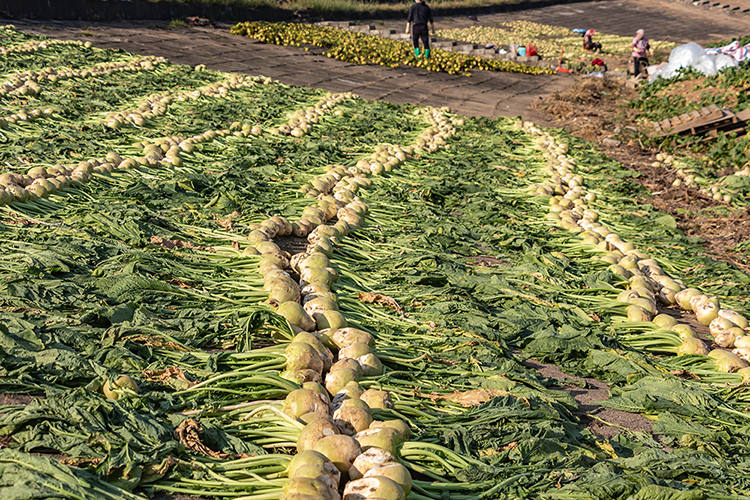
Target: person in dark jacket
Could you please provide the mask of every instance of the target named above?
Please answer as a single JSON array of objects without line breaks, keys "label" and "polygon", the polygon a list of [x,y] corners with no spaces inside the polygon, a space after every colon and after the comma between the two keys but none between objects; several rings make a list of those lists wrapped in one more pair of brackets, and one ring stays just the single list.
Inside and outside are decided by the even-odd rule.
[{"label": "person in dark jacket", "polygon": [[425,4],[424,0],[415,0],[415,4],[411,6],[408,14],[407,21],[406,33],[411,32],[415,55],[418,57],[420,53],[419,42],[421,38],[424,49],[424,57],[429,58],[430,52],[428,22],[434,35],[434,24],[430,7]]}]

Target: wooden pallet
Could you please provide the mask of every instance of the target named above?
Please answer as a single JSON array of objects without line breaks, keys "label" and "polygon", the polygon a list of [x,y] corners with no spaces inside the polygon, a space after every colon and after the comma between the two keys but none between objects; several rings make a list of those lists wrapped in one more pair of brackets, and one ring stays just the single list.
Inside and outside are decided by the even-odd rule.
[{"label": "wooden pallet", "polygon": [[706,135],[717,136],[720,131],[727,132],[744,130],[747,122],[750,118],[750,110],[746,110],[736,114],[729,110],[720,108],[714,104],[707,107],[654,123],[654,129],[657,136],[680,135]]}]

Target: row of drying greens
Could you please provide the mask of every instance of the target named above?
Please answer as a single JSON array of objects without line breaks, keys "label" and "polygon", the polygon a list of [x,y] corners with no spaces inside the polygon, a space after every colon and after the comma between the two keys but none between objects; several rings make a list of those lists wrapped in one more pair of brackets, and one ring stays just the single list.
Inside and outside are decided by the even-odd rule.
[{"label": "row of drying greens", "polygon": [[[257,83],[249,87],[174,102],[142,128],[105,128],[106,112],[136,109],[146,97],[133,85],[129,97],[93,117],[68,94],[62,119],[9,124],[4,133],[34,167],[101,158],[83,167],[89,175],[35,201],[12,201],[3,223],[3,273],[2,388],[34,400],[2,408],[2,431],[10,447],[0,452],[4,497],[120,497],[133,488],[233,497],[280,498],[288,476],[305,477],[290,457],[307,425],[293,418],[299,381],[280,377],[294,353],[286,349],[303,341],[264,302],[272,290],[263,290],[276,258],[254,254],[277,249],[249,235],[272,223],[278,244],[299,242],[277,237],[321,217],[333,205],[326,191],[344,178],[340,198],[354,192],[354,181],[368,211],[361,227],[346,236],[347,222],[306,250],[325,249],[338,314],[311,315],[315,321],[342,321],[373,338],[374,353],[384,372],[362,377],[344,357],[362,391],[391,398],[369,414],[381,422],[407,422],[413,440],[402,443],[405,428],[385,448],[413,472],[411,498],[523,497],[652,497],[656,494],[729,497],[745,491],[744,438],[731,430],[744,424],[744,388],[677,379],[658,365],[667,362],[618,345],[612,326],[627,306],[616,301],[625,283],[574,237],[549,227],[545,197],[528,197],[527,184],[545,181],[544,157],[531,136],[509,121],[425,122],[431,115],[405,115],[399,107],[331,97],[319,92]],[[747,276],[694,256],[697,248],[674,229],[674,221],[635,203],[627,172],[577,143],[571,149],[587,185],[598,185],[597,211],[623,238],[644,246],[667,270],[740,312],[747,293]],[[621,393],[609,405],[657,416],[661,442],[646,434],[625,433],[609,443],[577,424],[572,397],[525,365],[509,347],[522,348],[524,354],[613,382]],[[304,474],[318,474],[314,486],[337,474],[317,454],[309,454]],[[76,78],[74,83],[108,95],[107,84]],[[196,88],[222,79],[210,74],[191,74]],[[156,76],[151,87],[160,94],[185,92],[181,86],[159,88]],[[36,149],[32,133],[51,138],[46,149]],[[56,452],[68,466],[28,452]],[[365,405],[352,402],[347,407],[368,421]],[[49,128],[63,130],[65,140],[54,140]],[[595,462],[600,474],[581,477]],[[458,136],[436,136],[455,127]],[[361,213],[341,216],[355,222]],[[351,472],[343,460],[336,469]]]},{"label": "row of drying greens", "polygon": [[[526,128],[537,137],[549,162],[550,184],[531,185],[532,192],[544,196],[551,196],[549,219],[561,227],[581,237],[584,249],[595,253],[592,258],[611,264],[608,270],[627,281],[626,289],[618,294],[616,301],[628,304],[625,317],[614,326],[620,333],[629,328],[647,335],[620,336],[621,343],[660,353],[673,353],[679,356],[694,355],[689,361],[680,360],[680,364],[694,369],[702,367],[724,373],[737,373],[737,382],[750,380],[750,371],[745,360],[750,359],[746,331],[750,325],[744,316],[720,303],[718,296],[709,296],[694,288],[687,288],[679,277],[672,277],[679,271],[672,265],[671,276],[665,273],[660,263],[628,240],[623,240],[617,232],[599,222],[600,213],[588,205],[597,200],[597,195],[587,187],[582,176],[574,174],[576,161],[565,155],[569,150],[568,143],[561,143],[550,135],[527,123]],[[680,322],[672,316],[664,313],[658,314],[658,304],[668,307],[675,306],[695,314],[695,322],[707,328],[715,348],[711,350],[689,324]],[[608,252],[603,256],[595,254],[599,252]]]},{"label": "row of drying greens", "polygon": [[411,43],[328,27],[303,24],[291,23],[246,22],[235,25],[232,29],[232,33],[253,38],[267,43],[297,46],[307,44],[326,49],[325,56],[358,64],[375,64],[393,67],[403,65],[416,66],[431,71],[446,72],[450,74],[466,73],[472,70],[484,70],[531,74],[549,74],[553,71],[536,66],[530,66],[517,63],[490,59],[433,48],[429,58],[415,58]]},{"label": "row of drying greens", "polygon": [[[493,44],[500,47],[518,44],[522,47],[529,45],[537,47],[538,52],[548,58],[564,57],[565,59],[580,58],[584,56],[593,57],[591,52],[586,52],[583,48],[582,34],[576,34],[567,28],[540,24],[527,21],[513,21],[499,24],[495,27],[475,26],[467,28],[438,30],[436,35],[442,38],[465,41],[484,45]],[[615,55],[629,55],[632,50],[631,45],[632,37],[624,37],[615,35],[595,34],[594,41],[602,44],[604,53]],[[660,49],[671,50],[676,44],[659,44]]]}]

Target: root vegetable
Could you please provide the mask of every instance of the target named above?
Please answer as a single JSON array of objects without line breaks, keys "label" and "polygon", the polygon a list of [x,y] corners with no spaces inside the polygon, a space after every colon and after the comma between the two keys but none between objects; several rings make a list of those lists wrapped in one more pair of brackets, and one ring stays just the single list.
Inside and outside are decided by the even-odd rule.
[{"label": "root vegetable", "polygon": [[676,291],[672,289],[668,288],[664,288],[659,291],[658,298],[661,303],[665,305],[672,305],[677,303],[676,298]]},{"label": "root vegetable", "polygon": [[412,486],[412,480],[411,475],[406,467],[401,464],[394,461],[391,461],[374,467],[364,474],[364,477],[386,477],[392,480],[401,486],[408,497]]},{"label": "root vegetable", "polygon": [[734,323],[727,319],[722,317],[717,317],[710,322],[709,327],[710,334],[715,338],[722,333],[728,329],[736,326]]},{"label": "root vegetable", "polygon": [[340,349],[338,354],[339,360],[347,358],[352,358],[356,359],[365,356],[366,354],[373,353],[369,345],[361,342],[356,342]]},{"label": "root vegetable", "polygon": [[325,295],[332,292],[328,284],[320,281],[316,282],[307,283],[307,284],[301,288],[301,293],[303,297],[311,295]]},{"label": "root vegetable", "polygon": [[305,382],[302,386],[303,389],[308,389],[313,390],[317,392],[322,395],[325,401],[330,405],[330,400],[329,395],[327,391],[324,386],[323,386],[318,382]]},{"label": "root vegetable", "polygon": [[699,304],[695,309],[696,317],[699,323],[706,326],[710,325],[711,322],[718,317],[719,309],[718,304],[710,299],[707,299]]},{"label": "root vegetable", "polygon": [[315,443],[324,437],[339,434],[341,433],[338,426],[334,422],[333,420],[320,418],[308,424],[301,430],[297,443],[297,451],[300,452],[313,449]]},{"label": "root vegetable", "polygon": [[300,264],[300,268],[325,268],[330,267],[330,261],[327,256],[321,253],[312,253],[307,256]]},{"label": "root vegetable", "polygon": [[748,361],[750,360],[750,348],[736,348],[731,352],[735,355],[741,359],[741,360]]},{"label": "root vegetable", "polygon": [[327,284],[329,286],[335,282],[338,276],[332,268],[326,267],[300,267],[300,284],[304,286],[304,285],[315,282],[319,282]]},{"label": "root vegetable", "polygon": [[333,310],[329,310],[321,313],[315,313],[313,316],[316,322],[317,330],[346,328],[348,325],[346,318],[338,311]]},{"label": "root vegetable", "polygon": [[323,482],[330,488],[334,490],[338,490],[341,477],[341,473],[330,461],[326,460],[324,464],[313,463],[301,465],[294,470],[293,474],[289,474],[289,479],[292,479],[300,477],[317,479]]},{"label": "root vegetable", "polygon": [[716,360],[718,370],[725,373],[731,373],[748,366],[745,361],[732,352],[720,349],[716,349],[707,354]]},{"label": "root vegetable", "polygon": [[617,302],[632,303],[640,297],[636,291],[630,290],[624,290],[618,294],[617,298]]},{"label": "root vegetable", "polygon": [[350,382],[343,388],[339,392],[334,395],[333,400],[331,406],[332,410],[334,411],[341,407],[346,400],[351,399],[355,399],[360,398],[364,391],[361,387],[357,382]]},{"label": "root vegetable", "polygon": [[284,493],[291,495],[313,495],[325,500],[340,500],[341,498],[337,491],[326,484],[326,482],[318,479],[303,477],[296,477],[288,480],[284,487]]},{"label": "root vegetable", "polygon": [[632,303],[637,306],[639,306],[649,313],[648,314],[652,316],[657,314],[657,310],[654,302],[650,299],[640,297],[635,299]]},{"label": "root vegetable", "polygon": [[291,301],[281,303],[276,312],[285,318],[290,323],[297,326],[306,331],[313,331],[316,325],[315,321],[311,318],[299,303]]},{"label": "root vegetable", "polygon": [[287,469],[287,473],[289,477],[294,477],[297,469],[303,466],[311,464],[316,464],[324,467],[326,463],[332,464],[332,462],[323,454],[317,451],[307,450],[296,455],[292,458]]},{"label": "root vegetable", "polygon": [[297,418],[307,413],[319,411],[328,411],[328,406],[322,395],[316,391],[305,389],[300,389],[292,391],[288,394],[284,401],[283,410],[285,413],[293,418]]},{"label": "root vegetable", "polygon": [[681,324],[677,324],[671,328],[672,331],[678,334],[679,337],[684,340],[688,338],[698,338],[697,334],[694,331],[689,325]]},{"label": "root vegetable", "polygon": [[365,474],[375,467],[390,462],[395,462],[396,460],[395,456],[390,452],[386,450],[378,448],[370,448],[358,456],[354,461],[352,466],[349,470],[349,477],[352,479],[358,479],[365,476]]},{"label": "root vegetable", "polygon": [[749,327],[748,321],[745,317],[738,313],[734,311],[721,309],[719,312],[719,317],[725,318],[733,323],[740,328],[745,329]]},{"label": "root vegetable", "polygon": [[693,338],[686,338],[680,346],[679,346],[677,355],[680,356],[690,354],[698,354],[705,355],[709,354],[708,349],[701,339]]},{"label": "root vegetable", "polygon": [[651,315],[643,308],[639,306],[635,305],[631,305],[626,308],[627,313],[627,317],[628,321],[632,321],[645,322],[650,321]]},{"label": "root vegetable", "polygon": [[297,419],[306,424],[309,424],[317,420],[322,419],[330,419],[330,414],[326,411],[318,410],[320,411],[311,412],[302,415]]},{"label": "root vegetable", "polygon": [[344,489],[343,500],[359,500],[372,499],[376,498],[382,500],[405,500],[406,497],[403,488],[394,481],[386,477],[369,477],[355,480],[348,483]]},{"label": "root vegetable", "polygon": [[397,445],[402,441],[399,433],[396,429],[385,427],[369,429],[357,433],[354,437],[360,444],[362,451],[372,447],[381,448],[395,454]]},{"label": "root vegetable", "polygon": [[309,344],[302,342],[292,342],[286,347],[285,352],[287,359],[287,370],[291,371],[309,369],[321,373],[325,365],[323,358],[317,349]]},{"label": "root vegetable", "polygon": [[372,409],[388,409],[394,407],[390,396],[387,392],[373,389],[367,389],[359,398],[366,403]]},{"label": "root vegetable", "polygon": [[629,271],[618,264],[613,264],[608,267],[608,271],[616,276],[626,279],[631,275],[630,271]]},{"label": "root vegetable", "polygon": [[659,314],[653,318],[652,322],[661,328],[666,329],[670,329],[677,324],[677,320],[671,316],[664,314]]},{"label": "root vegetable", "polygon": [[690,301],[692,297],[702,294],[697,289],[693,288],[688,288],[681,291],[675,295],[675,299],[680,307],[685,310],[691,310]]},{"label": "root vegetable", "polygon": [[322,296],[318,296],[313,299],[305,303],[303,307],[306,312],[312,317],[314,318],[316,313],[323,313],[331,310],[338,311],[338,306],[335,301],[330,298]]},{"label": "root vegetable", "polygon": [[292,343],[302,342],[311,346],[317,351],[323,361],[323,371],[327,371],[331,368],[333,359],[333,354],[322,342],[317,335],[307,332],[299,332],[294,338]]},{"label": "root vegetable", "polygon": [[377,356],[373,353],[369,353],[361,357],[357,358],[357,360],[362,367],[363,372],[363,376],[369,377],[372,376],[378,376],[383,374],[383,366],[381,362]]},{"label": "root vegetable", "polygon": [[358,442],[350,436],[339,434],[340,435],[327,436],[316,442],[313,449],[323,454],[327,458],[343,473],[347,474],[357,456],[361,454],[362,450]]},{"label": "root vegetable", "polygon": [[369,333],[359,329],[349,327],[351,328],[340,328],[335,330],[331,335],[333,342],[341,349],[355,343],[363,343],[372,346],[374,345],[374,338]]},{"label": "root vegetable", "polygon": [[729,348],[736,347],[735,344],[736,339],[744,335],[744,330],[738,327],[732,327],[725,330],[718,334],[714,338],[714,343],[720,347],[725,348]]},{"label": "root vegetable", "polygon": [[136,382],[129,376],[124,374],[118,376],[114,381],[110,380],[105,381],[102,391],[103,391],[105,397],[110,400],[115,400],[119,399],[128,393],[132,394],[136,394],[139,392],[139,388]]},{"label": "root vegetable", "polygon": [[345,368],[353,369],[360,377],[362,374],[362,367],[356,359],[350,358],[341,359],[332,365],[329,371],[332,372]]},{"label": "root vegetable", "polygon": [[[342,434],[350,435],[354,435],[361,431],[368,429],[373,420],[371,412],[369,408],[365,408],[358,406],[349,405],[338,408],[333,415],[333,420],[340,430]],[[347,400],[347,402],[352,401],[361,401],[359,400]]]},{"label": "root vegetable", "polygon": [[333,372],[329,372],[325,378],[325,386],[329,393],[333,395],[337,394],[342,389],[350,382],[356,382],[359,378],[359,374],[350,368],[343,368]]},{"label": "root vegetable", "polygon": [[314,382],[318,383],[322,382],[322,377],[320,372],[314,370],[306,369],[302,370],[286,371],[280,373],[281,378],[292,381],[300,385],[307,383]]},{"label": "root vegetable", "polygon": [[375,421],[370,425],[370,429],[385,428],[389,428],[394,429],[398,432],[401,442],[408,441],[411,437],[411,430],[407,423],[402,420],[390,420],[386,421]]}]

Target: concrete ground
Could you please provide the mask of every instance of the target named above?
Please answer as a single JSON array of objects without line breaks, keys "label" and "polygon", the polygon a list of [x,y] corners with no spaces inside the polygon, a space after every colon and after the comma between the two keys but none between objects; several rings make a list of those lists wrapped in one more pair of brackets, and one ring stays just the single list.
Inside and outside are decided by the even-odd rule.
[{"label": "concrete ground", "polygon": [[[429,72],[413,67],[393,68],[369,65],[362,66],[330,59],[322,55],[322,50],[315,48],[306,51],[299,48],[270,45],[230,34],[226,25],[213,28],[193,27],[165,29],[165,23],[144,21],[104,23],[44,21],[13,21],[17,28],[57,38],[88,40],[98,47],[123,49],[134,53],[160,55],[178,64],[204,64],[211,69],[264,75],[288,84],[317,87],[334,92],[351,91],[366,99],[383,100],[398,104],[446,106],[461,114],[490,117],[519,116],[543,125],[549,124],[545,116],[530,107],[541,96],[563,90],[572,84],[575,77],[564,75],[530,75],[477,71],[469,77]],[[660,0],[606,0],[598,2],[567,4],[520,12],[482,16],[476,21],[463,17],[436,20],[436,28],[460,27],[474,24],[491,25],[509,20],[520,19],[573,28],[593,28],[600,32],[630,36],[639,28],[644,28],[653,40],[668,37],[675,42],[719,40],[750,33],[750,16],[715,10],[709,10],[689,4]],[[380,21],[381,25],[403,27],[403,21]]]}]

